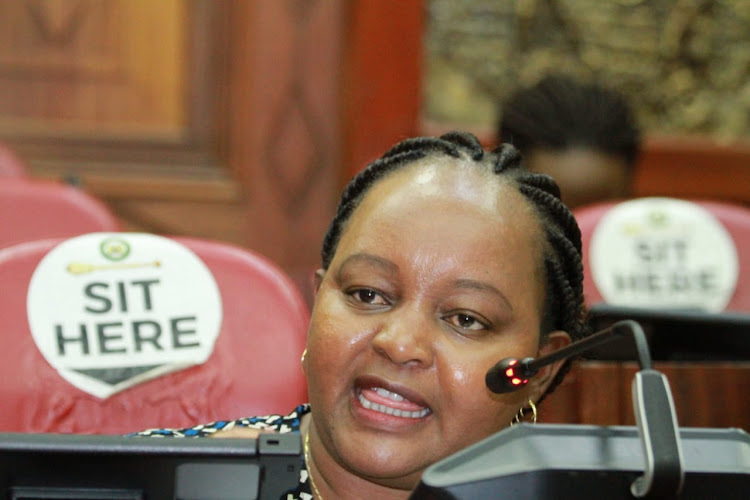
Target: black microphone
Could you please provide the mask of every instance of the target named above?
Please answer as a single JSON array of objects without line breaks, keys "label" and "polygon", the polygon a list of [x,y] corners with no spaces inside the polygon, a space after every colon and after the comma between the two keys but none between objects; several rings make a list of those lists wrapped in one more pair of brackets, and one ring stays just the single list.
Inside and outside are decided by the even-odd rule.
[{"label": "black microphone", "polygon": [[509,357],[501,360],[488,371],[485,378],[486,385],[492,392],[500,394],[512,392],[523,388],[536,373],[543,367],[550,364],[582,353],[616,338],[629,335],[634,339],[641,369],[650,369],[652,364],[651,358],[645,336],[642,329],[638,323],[632,320],[620,321],[577,342],[539,358],[528,357],[521,359]]}]

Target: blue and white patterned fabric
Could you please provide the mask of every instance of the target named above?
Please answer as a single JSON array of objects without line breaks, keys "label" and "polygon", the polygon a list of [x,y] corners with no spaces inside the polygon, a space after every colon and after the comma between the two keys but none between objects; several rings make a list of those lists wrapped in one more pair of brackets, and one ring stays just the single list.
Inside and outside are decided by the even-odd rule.
[{"label": "blue and white patterned fabric", "polygon": [[[218,421],[182,429],[151,429],[131,434],[131,436],[162,438],[174,437],[179,438],[206,437],[211,435],[218,431],[226,430],[236,427],[242,427],[258,429],[269,429],[279,433],[300,432],[301,417],[310,412],[309,404],[301,404],[290,413],[286,415],[274,415],[258,416],[226,421]],[[281,496],[280,500],[312,500],[313,496],[311,492],[306,465],[303,458],[300,470],[299,486]]]}]

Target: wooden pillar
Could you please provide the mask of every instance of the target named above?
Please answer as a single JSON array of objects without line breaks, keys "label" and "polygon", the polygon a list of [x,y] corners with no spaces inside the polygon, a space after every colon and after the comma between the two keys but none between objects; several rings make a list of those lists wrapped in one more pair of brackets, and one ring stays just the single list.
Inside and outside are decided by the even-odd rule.
[{"label": "wooden pillar", "polygon": [[380,155],[390,146],[401,139],[420,134],[420,111],[421,103],[424,8],[423,1],[383,0],[353,0],[348,4],[346,48],[343,87],[345,103],[343,110],[343,157],[342,184]]},{"label": "wooden pillar", "polygon": [[342,105],[340,83],[340,69],[342,62],[342,40],[345,23],[344,0],[328,0],[321,2],[301,2],[270,0],[232,1],[229,80],[227,102],[229,107],[228,146],[229,163],[244,187],[247,201],[246,220],[236,222],[247,226],[247,246],[266,255],[286,269],[309,299],[312,272],[319,266],[319,250],[323,235],[334,210],[340,166],[340,117]]}]

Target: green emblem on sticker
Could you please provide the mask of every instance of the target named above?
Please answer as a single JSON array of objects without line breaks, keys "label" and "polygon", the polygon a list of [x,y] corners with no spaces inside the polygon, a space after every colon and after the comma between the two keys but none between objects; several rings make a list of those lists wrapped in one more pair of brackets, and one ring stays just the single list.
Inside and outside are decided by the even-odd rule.
[{"label": "green emblem on sticker", "polygon": [[111,261],[120,261],[126,258],[130,252],[130,246],[124,239],[118,238],[107,238],[100,243],[100,253],[107,259]]},{"label": "green emblem on sticker", "polygon": [[651,226],[658,227],[664,227],[668,225],[670,221],[669,222],[669,217],[667,213],[661,210],[656,210],[648,213],[648,219]]}]

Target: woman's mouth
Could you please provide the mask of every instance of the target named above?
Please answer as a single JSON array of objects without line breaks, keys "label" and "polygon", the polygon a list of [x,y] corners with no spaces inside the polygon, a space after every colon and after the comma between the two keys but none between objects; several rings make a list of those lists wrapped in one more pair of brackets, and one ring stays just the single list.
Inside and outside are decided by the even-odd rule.
[{"label": "woman's mouth", "polygon": [[381,387],[371,387],[367,388],[361,388],[358,392],[358,399],[360,404],[366,409],[392,416],[409,419],[419,419],[428,415],[431,411],[429,408],[409,400],[404,396],[400,394]]}]

